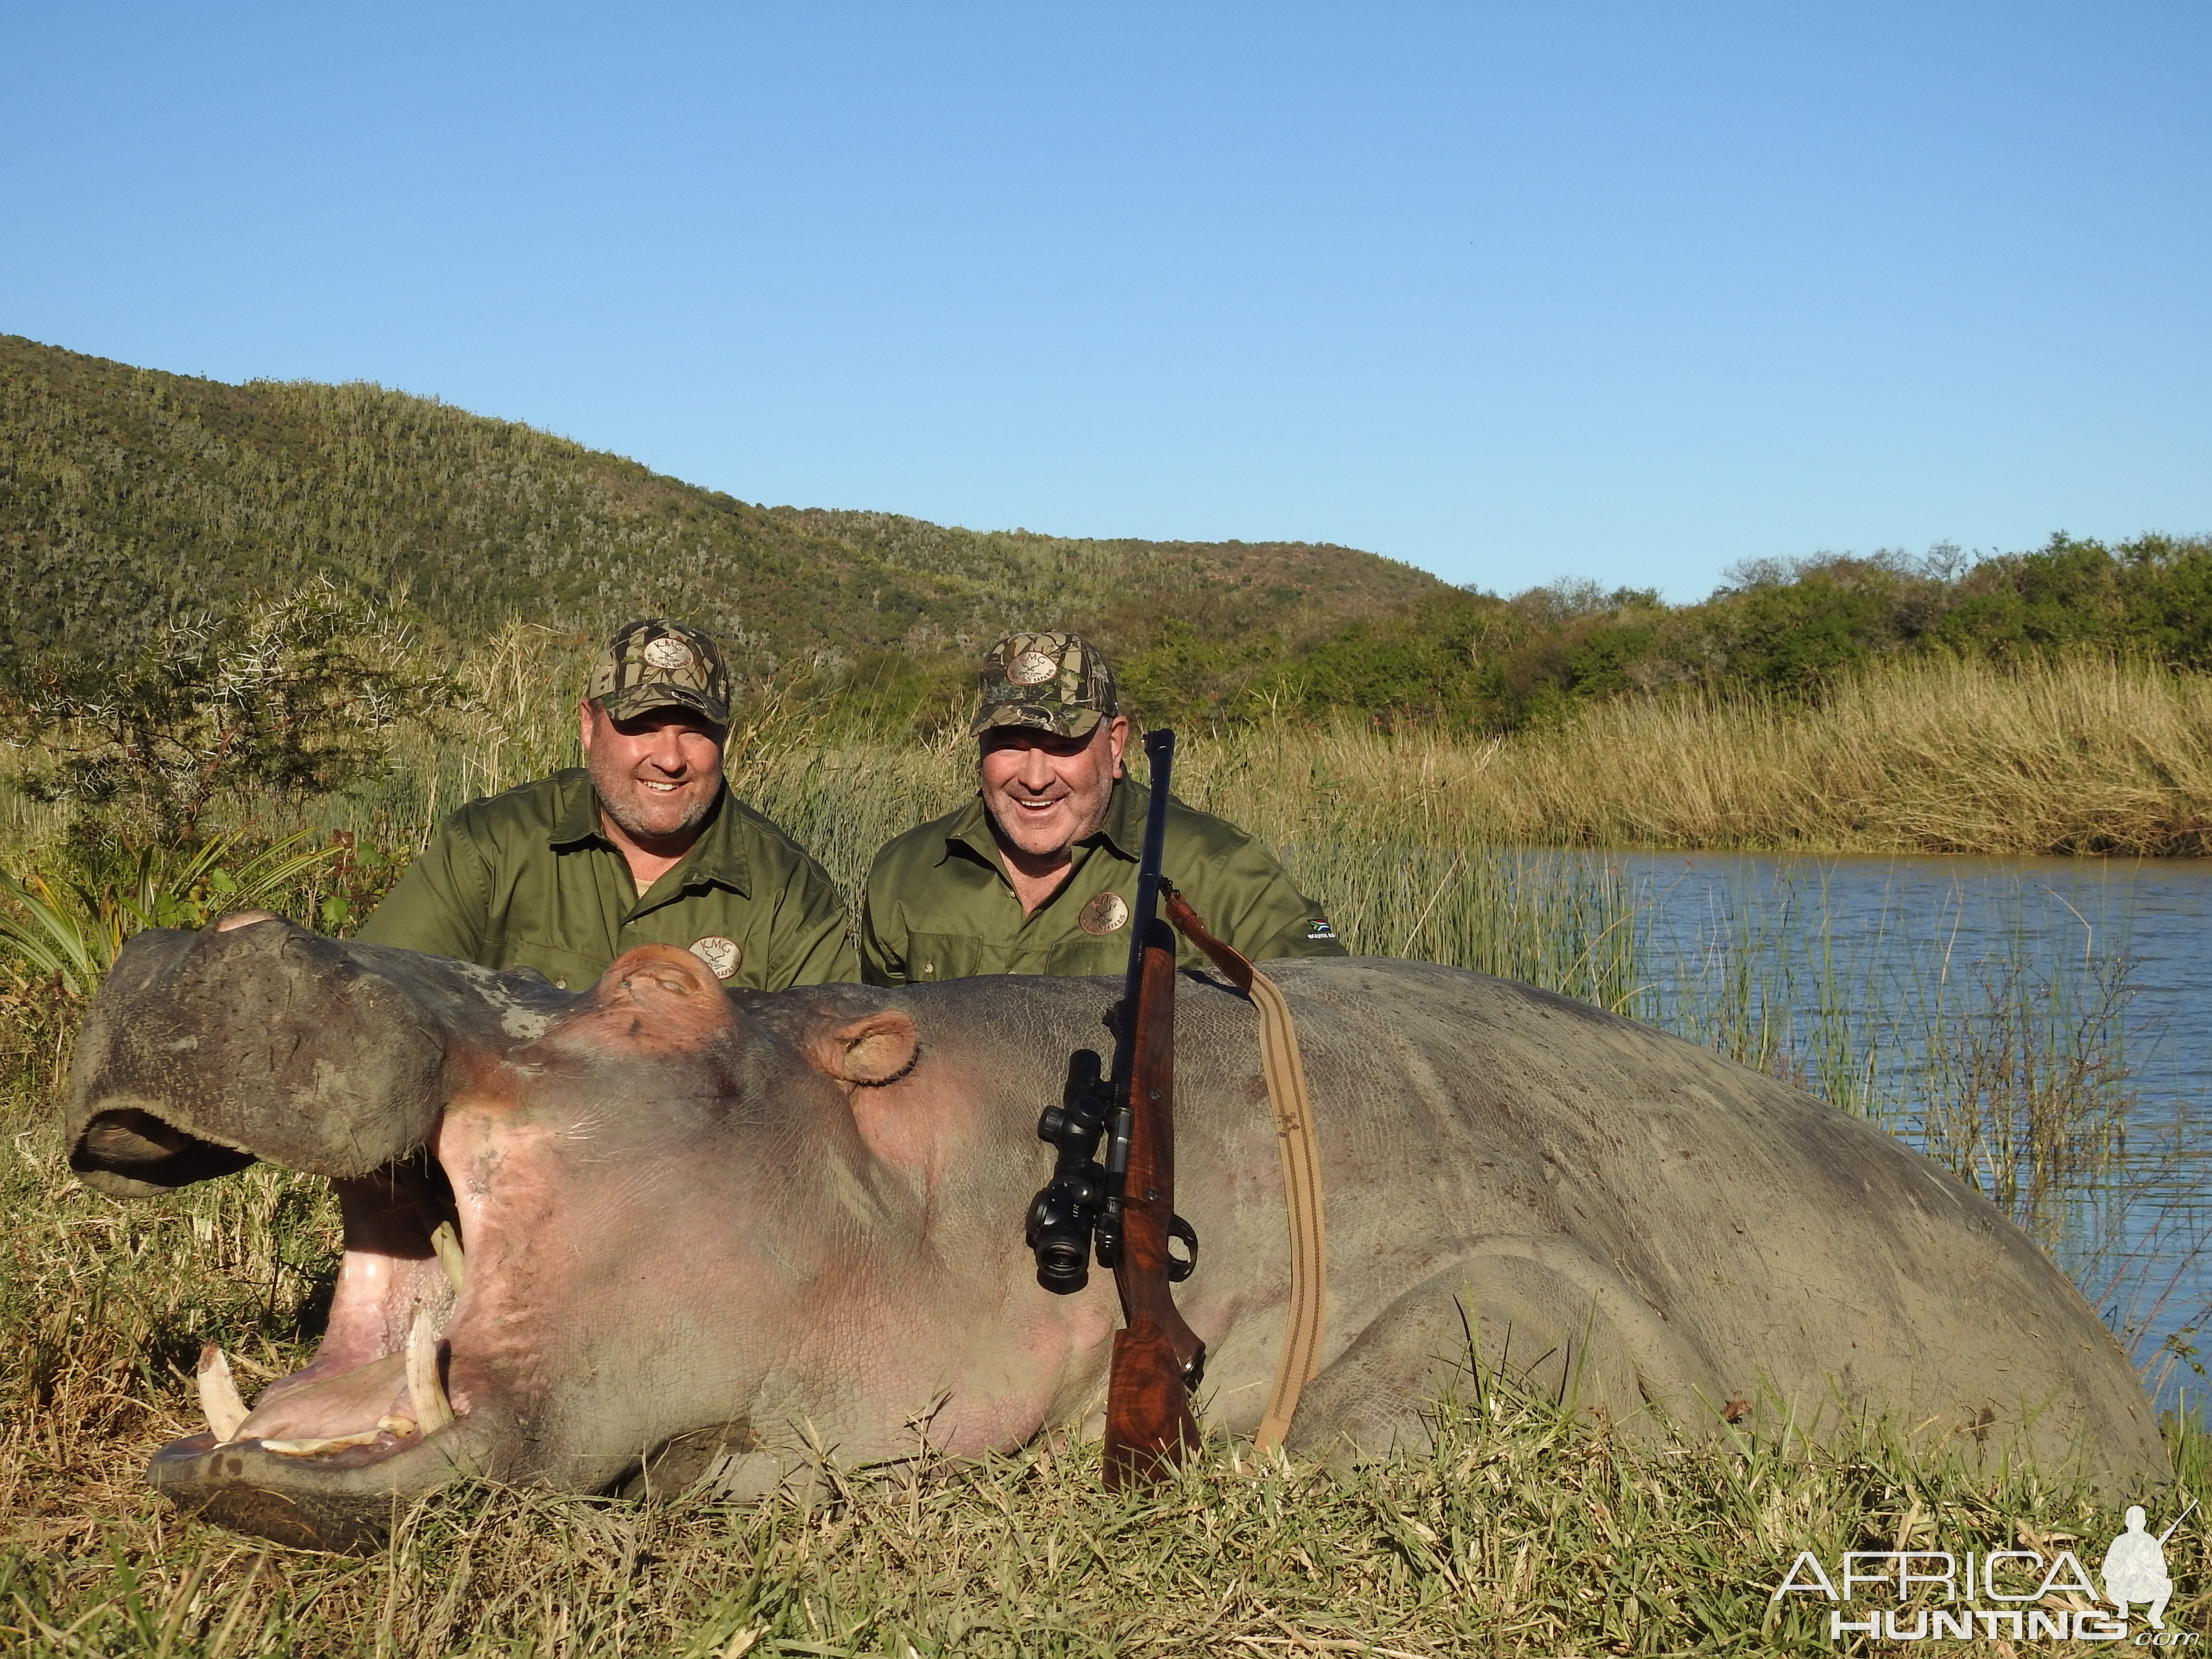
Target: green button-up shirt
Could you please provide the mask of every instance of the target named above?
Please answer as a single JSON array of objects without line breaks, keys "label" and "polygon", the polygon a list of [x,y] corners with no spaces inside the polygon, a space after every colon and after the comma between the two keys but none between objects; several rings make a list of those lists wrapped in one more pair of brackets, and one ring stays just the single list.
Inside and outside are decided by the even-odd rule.
[{"label": "green button-up shirt", "polygon": [[[1026,915],[1008,878],[980,794],[960,810],[896,837],[878,854],[868,878],[861,932],[861,972],[868,983],[897,985],[982,975],[1120,975],[1127,964],[1129,908],[1133,903],[1149,793],[1143,785],[1117,782],[1102,828],[1076,845],[1066,879],[1035,913]],[[1224,821],[1170,800],[1162,867],[1213,933],[1252,958],[1346,954],[1319,907],[1296,890],[1276,859],[1249,836]],[[1181,941],[1182,965],[1204,967],[1204,957]]]},{"label": "green button-up shirt", "polygon": [[466,960],[496,969],[530,967],[570,990],[590,986],[618,955],[647,942],[691,949],[714,967],[726,986],[769,990],[858,977],[843,906],[827,873],[774,825],[725,790],[717,811],[684,858],[640,896],[623,853],[604,836],[595,791],[586,769],[570,769],[458,811],[358,932],[362,940]]}]

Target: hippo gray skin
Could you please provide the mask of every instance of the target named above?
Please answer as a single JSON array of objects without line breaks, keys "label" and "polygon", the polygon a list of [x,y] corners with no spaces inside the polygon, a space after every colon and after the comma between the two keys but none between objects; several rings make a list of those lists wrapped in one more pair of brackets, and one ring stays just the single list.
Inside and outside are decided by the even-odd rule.
[{"label": "hippo gray skin", "polygon": [[[538,977],[337,940],[253,916],[133,939],[88,1014],[67,1106],[73,1167],[110,1194],[151,1194],[265,1158],[334,1182],[346,1248],[318,1358],[244,1407],[220,1366],[208,1431],[162,1449],[151,1478],[184,1509],[285,1543],[371,1547],[398,1503],[467,1474],[580,1493],[711,1481],[734,1497],[770,1490],[822,1447],[846,1463],[1013,1449],[1052,1429],[1098,1424],[1117,1304],[1109,1274],[1066,1297],[1040,1289],[1022,1232],[1026,1204],[1052,1168],[1035,1127],[1079,1048],[1110,1054],[1111,981],[988,977],[887,992],[851,986],[727,994],[689,952],[641,947],[578,994]],[[1318,1124],[1328,1231],[1328,1339],[1289,1447],[1317,1456],[1419,1442],[1437,1393],[1468,1354],[1632,1432],[1698,1436],[1791,1421],[1816,1433],[1881,1412],[1931,1442],[2128,1492],[2171,1474],[2151,1406],[2121,1351],[2067,1279],[1986,1200],[1886,1134],[1776,1079],[1563,997],[1470,972],[1403,961],[1339,958],[1269,964],[1296,1012]],[[1178,1204],[1204,1245],[1179,1304],[1210,1351],[1199,1411],[1215,1433],[1250,1434],[1261,1415],[1286,1318],[1285,1195],[1249,1002],[1218,983],[1186,974],[1177,1016]],[[459,1233],[449,1270],[432,1239],[441,1220]]]}]

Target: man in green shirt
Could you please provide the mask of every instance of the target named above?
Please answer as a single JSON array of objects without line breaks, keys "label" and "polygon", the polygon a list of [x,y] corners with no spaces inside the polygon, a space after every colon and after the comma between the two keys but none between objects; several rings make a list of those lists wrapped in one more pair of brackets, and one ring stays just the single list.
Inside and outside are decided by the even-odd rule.
[{"label": "man in green shirt", "polygon": [[858,977],[843,907],[826,872],[768,820],[736,799],[722,777],[722,747],[728,723],[729,679],[719,647],[701,631],[655,617],[620,629],[594,665],[578,715],[587,764],[466,805],[455,814],[361,928],[360,939],[502,968],[532,967],[566,989],[585,989],[623,952],[651,942],[690,950],[727,986],[772,990]]},{"label": "man in green shirt", "polygon": [[[896,838],[877,854],[868,878],[861,933],[861,973],[869,983],[898,985],[989,974],[1118,975],[1126,969],[1129,923],[1149,796],[1146,788],[1121,775],[1130,722],[1117,709],[1112,671],[1096,648],[1071,633],[1019,633],[1001,640],[985,658],[981,706],[971,729],[980,740],[980,793],[968,805]],[[1346,954],[1319,908],[1296,890],[1276,859],[1250,837],[1222,820],[1170,801],[1163,867],[1212,932],[1252,958]],[[1201,968],[1206,960],[1184,943],[1183,965]]]}]

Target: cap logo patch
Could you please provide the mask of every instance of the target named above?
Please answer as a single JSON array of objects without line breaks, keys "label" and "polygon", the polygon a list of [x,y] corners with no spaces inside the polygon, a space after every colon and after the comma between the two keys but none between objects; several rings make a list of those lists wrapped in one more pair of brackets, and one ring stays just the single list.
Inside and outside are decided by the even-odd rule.
[{"label": "cap logo patch", "polygon": [[1054,677],[1059,666],[1053,659],[1041,652],[1031,650],[1018,654],[1009,665],[1006,672],[1008,679],[1018,685],[1033,685],[1040,684]]},{"label": "cap logo patch", "polygon": [[690,668],[695,663],[695,653],[683,641],[672,636],[661,636],[644,644],[641,652],[642,659],[651,666],[671,672]]},{"label": "cap logo patch", "polygon": [[728,979],[736,973],[742,960],[742,948],[737,942],[725,936],[706,936],[696,940],[688,947],[690,952],[705,963],[718,979]]},{"label": "cap logo patch", "polygon": [[1085,933],[1095,936],[1103,936],[1120,930],[1127,924],[1130,914],[1128,906],[1120,894],[1110,890],[1097,894],[1082,907],[1078,918],[1079,925]]}]

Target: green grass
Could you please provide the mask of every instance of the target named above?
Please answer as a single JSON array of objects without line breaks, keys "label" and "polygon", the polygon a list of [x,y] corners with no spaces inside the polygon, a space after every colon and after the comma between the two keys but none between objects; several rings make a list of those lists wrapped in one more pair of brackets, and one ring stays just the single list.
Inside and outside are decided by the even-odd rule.
[{"label": "green grass", "polygon": [[[1141,1498],[1101,1497],[1091,1444],[963,1468],[930,1468],[810,1504],[629,1505],[500,1492],[459,1493],[412,1516],[384,1559],[363,1563],[266,1551],[173,1521],[112,1529],[84,1553],[0,1553],[0,1632],[22,1654],[592,1655],[1112,1656],[1340,1651],[1423,1656],[1831,1652],[1825,1601],[1771,1594],[1802,1548],[1833,1565],[1845,1548],[2081,1548],[2092,1558],[2119,1526],[2112,1511],[2016,1481],[1978,1482],[1893,1461],[1876,1443],[1849,1455],[1804,1460],[1771,1452],[1638,1455],[1540,1405],[1501,1400],[1443,1413],[1435,1449],[1343,1474],[1261,1467],[1217,1450],[1174,1486]],[[2177,1540],[2168,1565],[2189,1585],[2203,1579],[2203,1549]],[[2189,1595],[2167,1610],[2171,1628],[2202,1628],[2208,1604]]]}]

